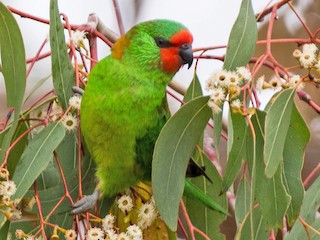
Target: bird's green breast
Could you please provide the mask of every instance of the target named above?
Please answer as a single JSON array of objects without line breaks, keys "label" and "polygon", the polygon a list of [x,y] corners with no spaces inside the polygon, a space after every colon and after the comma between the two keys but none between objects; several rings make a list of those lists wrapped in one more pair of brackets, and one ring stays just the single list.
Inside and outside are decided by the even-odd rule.
[{"label": "bird's green breast", "polygon": [[[144,144],[144,139],[149,141],[161,128],[158,126],[163,114],[161,110],[165,93],[165,89],[172,76],[167,75],[159,71],[150,72],[140,68],[135,68],[134,64],[130,65],[124,65],[118,60],[108,57],[99,62],[91,72],[89,76],[89,81],[82,99],[81,110],[81,127],[84,137],[86,143],[97,164],[97,176],[99,180],[99,188],[107,195],[113,195],[136,183],[139,179],[143,178],[150,169],[146,168],[145,157],[141,162],[137,154],[137,150],[142,149],[136,145]],[[145,143],[148,148],[153,147],[153,143]],[[149,131],[157,132],[149,134]],[[145,149],[149,152],[153,149]]]}]

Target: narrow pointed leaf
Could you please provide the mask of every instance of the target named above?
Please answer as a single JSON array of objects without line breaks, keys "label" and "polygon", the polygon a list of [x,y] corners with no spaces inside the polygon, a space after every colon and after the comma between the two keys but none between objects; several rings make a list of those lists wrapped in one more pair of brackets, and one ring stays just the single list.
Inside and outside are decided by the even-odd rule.
[{"label": "narrow pointed leaf", "polygon": [[176,230],[177,226],[178,212],[179,203],[183,193],[184,187],[185,175],[189,159],[193,152],[196,144],[197,144],[210,117],[211,111],[207,104],[209,97],[199,97],[190,101],[179,109],[177,113],[171,117],[163,128],[155,145],[152,167],[152,182],[155,200],[160,214],[170,229]]},{"label": "narrow pointed leaf", "polygon": [[[59,159],[63,171],[66,175],[65,177],[68,184],[68,190],[73,199],[76,199],[78,195],[79,182],[78,167],[78,146],[77,137],[72,133],[68,133],[56,148],[56,153]],[[49,164],[45,170],[41,174],[36,181],[43,181],[43,188],[39,189],[42,186],[38,186],[39,197],[42,203],[42,214],[47,215],[65,194],[63,184],[60,177],[60,172],[55,163],[49,162]],[[95,172],[95,165],[85,145],[83,145],[84,154],[82,158],[82,190],[84,194],[92,194],[96,185],[96,180],[94,176]],[[61,203],[54,213],[54,214],[58,214],[70,211],[71,204],[67,199]],[[27,194],[31,198],[35,191],[29,190]],[[35,206],[32,211],[33,213],[37,213],[37,209]],[[107,213],[99,211],[100,214]]]},{"label": "narrow pointed leaf", "polygon": [[68,107],[68,103],[69,99],[73,94],[72,87],[75,83],[75,77],[74,70],[69,58],[64,34],[64,29],[61,22],[57,1],[58,0],[50,0],[50,43],[52,54],[51,53],[52,69],[52,76],[54,88],[57,95],[59,101],[61,105],[64,110]]},{"label": "narrow pointed leaf", "polygon": [[0,160],[2,163],[6,152],[10,145],[13,136],[17,128],[20,111],[25,91],[26,83],[26,75],[25,52],[22,36],[18,25],[15,19],[11,13],[1,1],[0,4],[0,44],[1,56],[2,74],[3,74],[5,83],[7,100],[7,106],[14,108],[14,119],[10,129],[4,136],[0,149]]},{"label": "narrow pointed leaf", "polygon": [[[213,121],[214,125],[213,132],[213,143],[216,155],[218,159],[220,158],[220,154],[219,147],[221,137],[222,127],[222,119],[223,109],[222,110],[220,113],[214,114],[213,115]],[[221,107],[222,108],[223,108],[223,104]]]},{"label": "narrow pointed leaf", "polygon": [[246,216],[250,211],[250,185],[245,175],[243,176],[242,177],[240,183],[237,190],[236,198],[235,211],[235,215],[236,221],[238,225],[242,223],[244,220]]},{"label": "narrow pointed leaf", "polygon": [[246,134],[247,128],[246,124],[245,119],[241,114],[235,113],[234,114],[231,109],[229,113],[228,130],[228,151],[227,164],[223,180],[223,186],[222,190],[223,192],[227,191],[237,176],[239,171],[242,164],[242,161],[245,155],[246,145]]},{"label": "narrow pointed leaf", "polygon": [[17,187],[17,190],[13,198],[21,199],[25,194],[35,180],[40,174],[47,166],[52,156],[52,153],[58,145],[62,140],[65,134],[65,131],[63,127],[60,123],[56,123],[50,125],[44,129],[30,141],[27,147],[22,155],[18,165],[17,165],[12,179],[15,183]]},{"label": "narrow pointed leaf", "polygon": [[22,36],[18,25],[15,19],[11,13],[1,1],[0,4],[0,43],[1,55],[2,73],[3,73],[5,82],[7,99],[7,106],[13,107],[19,112],[23,99],[25,91],[26,83],[26,72],[25,55],[25,51]]},{"label": "narrow pointed leaf", "polygon": [[287,220],[289,225],[292,225],[299,215],[300,209],[303,199],[304,193],[304,189],[301,177],[301,173],[303,164],[304,156],[304,152],[306,145],[310,138],[310,133],[306,124],[295,105],[293,105],[291,119],[287,136],[285,143],[284,150],[284,180],[286,188],[289,194],[292,198],[287,212]]},{"label": "narrow pointed leaf", "polygon": [[201,201],[204,205],[209,207],[212,210],[217,211],[224,214],[224,215],[228,215],[227,210],[219,204],[206,195],[202,190],[187,180],[185,180],[185,184],[184,195],[190,198]]},{"label": "narrow pointed leaf", "polygon": [[253,222],[251,225],[250,220],[250,213],[247,214],[238,229],[238,231],[235,237],[235,240],[242,240],[251,239],[258,240],[267,239],[270,234],[270,233],[267,229],[267,227],[265,221],[261,215],[258,208],[254,208],[253,211],[253,217],[252,215]]},{"label": "narrow pointed leaf", "polygon": [[257,35],[257,28],[255,15],[252,7],[251,0],[242,0],[242,2],[238,16],[232,28],[230,35],[226,54],[223,68],[227,70],[235,70],[237,67],[246,65],[249,62],[250,58],[254,52],[256,43]]},{"label": "narrow pointed leaf", "polygon": [[196,73],[195,73],[193,78],[184,96],[183,101],[186,102],[187,102],[191,100],[196,97],[201,96],[203,95],[202,88],[201,89],[201,84]]},{"label": "narrow pointed leaf", "polygon": [[291,89],[288,89],[281,92],[276,98],[270,108],[268,112],[266,117],[265,130],[265,140],[264,153],[265,171],[265,175],[269,178],[275,174],[280,163],[283,162],[283,151],[287,133],[289,128],[289,123],[290,121],[295,91]]},{"label": "narrow pointed leaf", "polygon": [[[264,136],[263,127],[265,120],[265,116],[266,116],[264,112],[257,111],[257,113],[251,118],[253,126],[255,131],[256,139],[256,147],[255,152],[256,152],[255,175],[252,180],[255,186],[254,191],[254,196],[259,204],[259,210],[269,228],[282,227],[283,222],[283,218],[289,205],[291,197],[288,194],[284,185],[282,176],[282,172],[283,166],[279,167],[275,175],[271,178],[267,178],[264,174],[263,152],[264,142]],[[253,149],[254,150],[250,141],[251,138],[248,138],[247,148],[248,154],[249,168],[252,169],[252,155]]]},{"label": "narrow pointed leaf", "polygon": [[[312,185],[307,191],[304,196],[304,197],[300,213],[299,216],[311,226],[318,230],[319,230],[320,226],[320,221],[316,217],[316,213],[318,210],[320,206],[320,177],[318,177],[314,183]],[[289,234],[286,235],[285,240],[308,239],[309,239],[305,229],[301,222],[302,221],[296,221],[291,230]],[[316,233],[309,229],[310,234],[312,238],[310,239],[320,239],[319,235],[316,234]]]},{"label": "narrow pointed leaf", "polygon": [[[12,176],[12,174],[13,174],[21,156],[25,148],[28,143],[28,134],[27,134],[19,140],[12,150],[9,156],[8,161],[8,170]],[[12,141],[16,140],[19,137],[28,129],[28,125],[26,121],[22,121],[18,123],[15,133],[13,136],[13,140]]]},{"label": "narrow pointed leaf", "polygon": [[269,228],[282,228],[283,224],[283,219],[286,212],[290,203],[291,199],[290,195],[287,192],[283,182],[282,173],[282,166],[280,166],[274,176],[270,178],[262,177],[261,185],[257,186],[258,191],[257,194],[259,204],[259,208],[261,211],[263,217],[266,221]]}]

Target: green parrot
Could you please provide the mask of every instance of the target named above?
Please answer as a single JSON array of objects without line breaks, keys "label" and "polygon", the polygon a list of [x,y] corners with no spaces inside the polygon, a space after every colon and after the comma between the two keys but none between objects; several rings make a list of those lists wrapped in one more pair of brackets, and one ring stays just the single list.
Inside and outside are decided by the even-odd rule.
[{"label": "green parrot", "polygon": [[[111,50],[111,55],[98,62],[89,75],[89,80],[83,95],[81,105],[81,129],[87,146],[96,163],[97,168],[96,175],[98,182],[97,190],[91,196],[86,196],[75,204],[71,213],[75,214],[86,211],[93,207],[100,195],[111,197],[119,193],[143,180],[150,180],[153,151],[156,140],[162,128],[170,116],[166,98],[166,87],[178,70],[187,63],[189,68],[193,61],[192,43],[193,37],[186,27],[177,22],[166,20],[154,20],[138,24],[117,40]],[[204,170],[191,161],[188,168],[193,175],[205,175]],[[187,184],[189,190],[193,185]]]}]

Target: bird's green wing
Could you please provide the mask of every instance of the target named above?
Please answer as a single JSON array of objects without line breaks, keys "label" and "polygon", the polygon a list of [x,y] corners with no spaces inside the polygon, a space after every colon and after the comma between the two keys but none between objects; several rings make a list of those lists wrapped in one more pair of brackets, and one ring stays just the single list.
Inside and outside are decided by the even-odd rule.
[{"label": "bird's green wing", "polygon": [[145,172],[144,179],[149,180],[151,179],[151,171],[153,152],[155,143],[159,135],[161,130],[170,116],[170,114],[168,106],[166,96],[163,100],[163,101],[162,105],[157,108],[158,116],[158,120],[156,124],[152,127],[148,128],[146,134],[143,136],[136,139],[136,162],[140,165],[142,169],[145,169]]}]

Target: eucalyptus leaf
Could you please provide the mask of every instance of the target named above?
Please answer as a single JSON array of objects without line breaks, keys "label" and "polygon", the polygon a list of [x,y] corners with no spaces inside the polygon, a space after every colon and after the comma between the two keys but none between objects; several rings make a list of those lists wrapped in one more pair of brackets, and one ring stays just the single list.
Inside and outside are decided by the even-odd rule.
[{"label": "eucalyptus leaf", "polygon": [[[24,150],[27,145],[28,141],[28,134],[27,134],[21,138],[16,144],[12,150],[8,158],[8,165],[7,167],[10,174],[13,175],[13,174],[21,156]],[[15,140],[23,134],[28,128],[27,122],[26,121],[23,121],[19,122],[14,135],[13,137],[13,141]]]},{"label": "eucalyptus leaf", "polygon": [[7,106],[16,108],[15,109],[18,115],[19,113],[25,91],[26,83],[26,73],[25,52],[24,45],[21,33],[18,24],[10,11],[6,7],[1,1],[0,3],[0,17],[1,21],[0,28],[0,43],[1,55],[2,73],[4,77],[6,89],[7,101]]},{"label": "eucalyptus leaf", "polygon": [[228,129],[228,151],[227,164],[223,180],[223,186],[222,191],[225,192],[231,185],[237,176],[239,171],[242,164],[242,160],[245,158],[246,142],[246,134],[247,128],[246,124],[245,119],[241,114],[232,112],[232,108],[229,112]]},{"label": "eucalyptus leaf", "polygon": [[222,120],[223,108],[223,104],[221,107],[221,112],[213,114],[213,121],[214,125],[213,132],[213,143],[215,151],[215,153],[218,159],[220,158],[220,154],[219,147],[221,137],[222,127]]},{"label": "eucalyptus leaf", "polygon": [[[256,145],[255,152],[256,154],[255,175],[252,180],[255,187],[251,197],[256,198],[259,205],[259,209],[265,221],[269,228],[282,227],[283,222],[283,218],[289,205],[291,198],[288,194],[284,185],[282,174],[283,166],[280,166],[274,176],[268,179],[264,174],[263,150],[264,144],[264,132],[263,126],[265,122],[265,116],[266,116],[264,112],[257,111],[257,112],[252,118],[252,124],[254,128],[256,137]],[[251,142],[252,137],[248,137],[247,147],[248,155],[249,166],[252,170],[252,154],[254,150]]]},{"label": "eucalyptus leaf", "polygon": [[246,216],[250,211],[250,185],[245,175],[243,175],[238,186],[237,192],[236,196],[237,196],[236,200],[235,209],[235,215],[236,221],[238,225],[242,223],[244,220]]},{"label": "eucalyptus leaf", "polygon": [[31,186],[35,180],[40,174],[47,166],[51,158],[53,152],[62,140],[65,134],[65,130],[63,126],[59,123],[55,123],[50,125],[44,129],[31,140],[23,153],[14,173],[12,179],[15,183],[17,187],[16,192],[12,199],[21,199],[25,194]]},{"label": "eucalyptus leaf", "polygon": [[[303,202],[301,208],[300,214],[299,214],[301,218],[311,226],[318,230],[320,227],[320,223],[319,219],[316,219],[316,214],[315,214],[318,210],[320,206],[320,177],[318,177],[312,185],[307,191],[304,196]],[[302,221],[296,221],[291,230],[289,234],[286,235],[284,239],[287,240],[305,239],[309,239],[305,229],[301,222]],[[309,229],[310,234],[312,238],[310,239],[320,239],[320,236],[316,234],[316,233]]]},{"label": "eucalyptus leaf", "polygon": [[253,239],[260,240],[267,239],[270,234],[267,228],[265,221],[261,215],[261,214],[257,208],[256,208],[254,209],[253,210],[253,216],[252,218],[253,222],[251,225],[250,218],[250,213],[247,214],[238,229],[238,231],[235,237],[235,240],[242,240]]},{"label": "eucalyptus leaf", "polygon": [[287,212],[287,220],[290,227],[295,221],[299,215],[300,210],[304,195],[304,189],[301,177],[301,173],[303,165],[304,155],[304,151],[307,144],[310,138],[310,133],[306,124],[304,120],[300,114],[297,108],[294,103],[292,110],[292,113],[288,131],[285,143],[283,156],[284,160],[284,167],[283,176],[286,188],[289,194],[292,198]]},{"label": "eucalyptus leaf", "polygon": [[198,77],[196,73],[195,73],[193,78],[184,96],[183,100],[185,103],[195,98],[195,97],[202,96],[203,94],[201,86],[201,84]]},{"label": "eucalyptus leaf", "polygon": [[283,154],[284,146],[287,134],[289,128],[289,124],[291,117],[292,107],[294,99],[295,90],[291,89],[286,89],[279,94],[276,98],[270,101],[274,101],[267,113],[265,125],[265,140],[264,153],[265,171],[265,175],[270,179],[276,172],[278,167],[283,161]]},{"label": "eucalyptus leaf", "polygon": [[[79,185],[79,181],[77,155],[77,150],[78,146],[76,140],[73,133],[68,133],[56,149],[57,155],[61,164],[62,170],[65,176],[66,181],[69,193],[74,200],[78,197]],[[95,166],[94,162],[89,153],[85,145],[83,147],[84,154],[81,161],[82,165],[82,192],[87,195],[92,194],[96,186],[95,170]],[[42,204],[42,209],[43,215],[48,214],[52,209],[59,201],[65,194],[64,186],[61,180],[56,185],[48,186],[48,187],[38,191]],[[71,202],[66,198],[59,206],[53,214],[59,214],[69,212],[71,208]],[[51,174],[60,174],[57,166],[52,170]],[[31,197],[34,195],[32,190],[28,192],[28,196]],[[54,179],[46,183],[49,184],[53,184],[56,179]],[[34,208],[32,212],[37,213],[37,208]],[[109,203],[107,200],[107,202],[103,201],[105,203]]]},{"label": "eucalyptus leaf", "polygon": [[26,85],[26,75],[25,52],[22,36],[18,25],[14,17],[2,2],[0,2],[0,48],[1,54],[2,74],[3,74],[5,83],[7,100],[7,106],[14,108],[14,118],[11,127],[2,140],[0,155],[0,161],[2,162],[9,147],[17,127],[22,103]]},{"label": "eucalyptus leaf", "polygon": [[50,0],[50,45],[51,49],[52,75],[54,89],[59,101],[61,105],[65,111],[68,106],[68,102],[70,98],[73,94],[72,87],[75,83],[75,75],[73,67],[70,61],[69,56],[67,50],[66,42],[64,34],[64,29],[60,19],[60,16],[58,7],[57,0]]},{"label": "eucalyptus leaf", "polygon": [[257,36],[257,27],[256,20],[252,5],[251,0],[242,0],[240,10],[237,18],[232,28],[229,39],[228,44],[227,50],[224,63],[223,68],[227,70],[235,70],[236,67],[245,66],[249,61],[255,49]]},{"label": "eucalyptus leaf", "polygon": [[171,117],[163,128],[156,142],[154,152],[152,166],[152,185],[157,208],[162,218],[171,230],[176,230],[177,226],[178,213],[179,203],[183,193],[186,169],[190,158],[209,119],[211,114],[211,110],[207,104],[209,97],[199,97],[190,101],[179,109],[176,114]]}]

